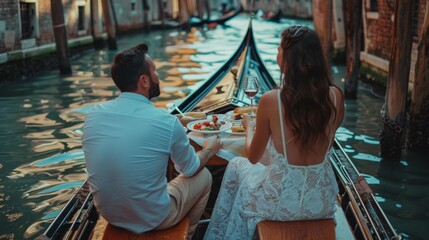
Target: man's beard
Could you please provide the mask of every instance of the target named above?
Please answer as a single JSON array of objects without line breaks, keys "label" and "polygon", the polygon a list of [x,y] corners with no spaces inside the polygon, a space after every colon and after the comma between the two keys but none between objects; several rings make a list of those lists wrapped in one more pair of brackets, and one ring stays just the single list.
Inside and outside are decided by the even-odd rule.
[{"label": "man's beard", "polygon": [[158,97],[160,94],[160,85],[155,83],[154,82],[152,78],[150,76],[150,82],[149,95],[149,99],[152,99],[154,97]]}]

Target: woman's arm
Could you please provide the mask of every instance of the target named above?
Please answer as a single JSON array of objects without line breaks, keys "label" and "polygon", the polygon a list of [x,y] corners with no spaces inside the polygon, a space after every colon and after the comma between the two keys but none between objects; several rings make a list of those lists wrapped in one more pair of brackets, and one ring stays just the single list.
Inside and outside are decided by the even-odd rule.
[{"label": "woman's arm", "polygon": [[246,133],[245,150],[248,158],[251,163],[256,164],[261,158],[264,152],[269,138],[271,133],[270,131],[269,110],[273,107],[271,103],[269,93],[265,93],[261,98],[258,106],[258,110],[256,120],[249,116],[243,116],[243,123],[246,128]]}]

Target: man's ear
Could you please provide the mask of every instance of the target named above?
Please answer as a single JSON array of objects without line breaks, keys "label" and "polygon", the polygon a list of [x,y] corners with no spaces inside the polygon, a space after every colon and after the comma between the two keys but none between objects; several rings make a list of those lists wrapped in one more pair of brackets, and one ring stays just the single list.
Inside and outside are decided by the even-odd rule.
[{"label": "man's ear", "polygon": [[143,88],[148,88],[150,86],[149,77],[146,75],[141,75],[139,79],[139,85]]}]

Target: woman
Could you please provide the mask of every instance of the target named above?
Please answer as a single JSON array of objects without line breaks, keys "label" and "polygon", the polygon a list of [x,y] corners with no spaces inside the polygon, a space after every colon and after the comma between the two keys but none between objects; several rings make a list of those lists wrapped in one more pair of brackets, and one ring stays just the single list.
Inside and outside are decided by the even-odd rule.
[{"label": "woman", "polygon": [[[268,92],[261,97],[256,120],[248,116],[244,117],[243,122],[246,127],[246,141],[245,148],[248,158],[235,158],[231,160],[225,173],[221,189],[204,239],[252,239],[257,223],[263,220],[283,220],[287,221],[309,219],[334,218],[336,196],[338,189],[334,174],[329,159],[329,152],[336,129],[340,126],[344,113],[344,105],[342,92],[338,87],[334,86],[330,76],[330,69],[324,56],[319,38],[313,30],[302,26],[294,26],[283,31],[278,51],[277,61],[281,71],[281,89]],[[269,160],[267,165],[262,165],[261,161],[265,162]]]}]

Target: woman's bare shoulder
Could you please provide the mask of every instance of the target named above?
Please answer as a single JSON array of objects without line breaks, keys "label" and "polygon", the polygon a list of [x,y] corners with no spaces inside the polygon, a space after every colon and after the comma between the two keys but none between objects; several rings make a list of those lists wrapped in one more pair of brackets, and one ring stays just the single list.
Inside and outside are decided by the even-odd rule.
[{"label": "woman's bare shoulder", "polygon": [[332,85],[331,87],[335,93],[337,99],[342,100],[343,100],[343,93],[341,89],[337,86],[336,85]]},{"label": "woman's bare shoulder", "polygon": [[263,99],[264,97],[264,100],[271,102],[271,101],[276,100],[277,100],[278,91],[280,90],[274,89],[276,90],[271,90],[267,92],[265,92],[262,96]]},{"label": "woman's bare shoulder", "polygon": [[[334,85],[332,88],[335,94],[336,106],[336,110],[338,118],[336,120],[336,127],[339,127],[344,117],[345,110],[344,105],[344,96],[342,91],[339,87]],[[333,98],[332,101],[334,100]]]}]

